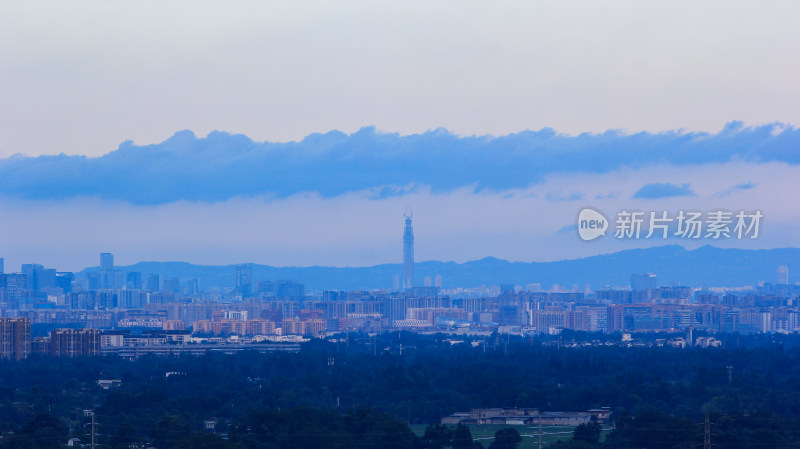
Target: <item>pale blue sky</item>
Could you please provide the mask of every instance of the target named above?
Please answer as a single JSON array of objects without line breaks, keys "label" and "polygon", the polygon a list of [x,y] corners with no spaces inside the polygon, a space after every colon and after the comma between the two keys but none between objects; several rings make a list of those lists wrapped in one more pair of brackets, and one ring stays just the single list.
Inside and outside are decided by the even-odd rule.
[{"label": "pale blue sky", "polygon": [[91,1],[71,2],[49,1],[2,1],[0,9],[0,154],[103,154],[129,138],[140,144],[158,143],[181,129],[193,129],[199,136],[215,130],[246,134],[255,140],[286,141],[333,129],[351,132],[367,125],[405,134],[443,127],[462,135],[506,133],[548,127],[571,134],[619,128],[630,132],[680,129],[718,131],[728,121],[741,120],[750,125],[776,122],[800,124],[800,58],[799,2],[793,1],[455,1],[232,1]]}]

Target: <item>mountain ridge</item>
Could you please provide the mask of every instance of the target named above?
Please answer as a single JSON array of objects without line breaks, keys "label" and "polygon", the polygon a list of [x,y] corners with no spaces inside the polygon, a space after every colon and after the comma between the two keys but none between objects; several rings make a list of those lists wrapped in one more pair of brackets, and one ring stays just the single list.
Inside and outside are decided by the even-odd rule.
[{"label": "mountain ridge", "polygon": [[[659,285],[717,286],[736,287],[755,285],[759,282],[776,282],[778,265],[789,266],[790,280],[794,267],[800,267],[800,248],[748,249],[718,248],[707,244],[690,251],[679,245],[664,245],[649,248],[631,249],[580,258],[546,262],[514,262],[491,257],[460,263],[449,261],[424,261],[415,263],[417,284],[421,285],[424,277],[442,275],[444,288],[508,284],[523,285],[538,282],[545,290],[556,284],[569,287],[577,284],[582,290],[587,283],[594,289],[610,286],[627,286],[632,273],[648,272],[657,274]],[[308,290],[359,290],[392,289],[395,276],[403,271],[400,262],[363,267],[333,267],[329,266],[281,267],[252,263],[253,282],[268,280],[292,280],[306,284]],[[235,274],[234,265],[202,265],[185,262],[157,262],[151,261],[116,267],[126,271],[159,274],[162,278],[199,279],[201,289],[234,286]],[[83,270],[81,274],[98,269],[90,267]]]}]

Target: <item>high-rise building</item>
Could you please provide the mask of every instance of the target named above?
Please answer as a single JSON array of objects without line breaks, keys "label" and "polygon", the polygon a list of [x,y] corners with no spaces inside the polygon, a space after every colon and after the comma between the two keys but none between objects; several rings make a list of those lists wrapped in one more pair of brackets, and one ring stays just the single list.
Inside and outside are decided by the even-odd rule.
[{"label": "high-rise building", "polygon": [[56,287],[56,276],[57,274],[55,269],[47,269],[39,264],[22,264],[21,270],[26,277],[26,289],[37,292]]},{"label": "high-rise building", "polygon": [[405,226],[403,240],[403,284],[402,286],[404,290],[411,290],[414,286],[414,240],[412,222],[412,213],[409,211],[404,214],[405,220]]},{"label": "high-rise building", "polygon": [[[262,298],[272,298],[283,301],[303,301],[305,298],[305,285],[297,282],[286,280],[279,280],[277,281],[262,281],[257,283],[257,293],[261,294]],[[239,287],[238,282],[237,283],[237,287]]]},{"label": "high-rise building", "polygon": [[0,319],[0,358],[7,359],[15,359],[17,360],[24,359],[31,353],[31,321],[29,318],[15,317],[5,317]]},{"label": "high-rise building", "polygon": [[540,283],[531,283],[526,285],[526,290],[530,292],[540,292],[542,288]]},{"label": "high-rise building", "polygon": [[64,293],[68,293],[72,291],[72,284],[75,280],[74,273],[70,272],[57,272],[55,280],[55,286],[61,288]]},{"label": "high-rise building", "polygon": [[129,289],[142,289],[142,272],[128,272],[126,275],[126,287]]},{"label": "high-rise building", "polygon": [[0,287],[3,287],[5,291],[5,300],[7,308],[12,309],[18,309],[26,304],[29,292],[26,288],[26,275],[19,273],[12,273],[10,274],[5,274],[1,276]]},{"label": "high-rise building", "polygon": [[94,301],[94,310],[100,310],[113,309],[117,307],[119,303],[118,296],[114,291],[108,290],[101,291],[95,292]]},{"label": "high-rise building", "polygon": [[251,264],[238,264],[235,266],[236,272],[236,287],[241,293],[243,298],[249,297],[252,291],[252,268]]},{"label": "high-rise building", "polygon": [[89,290],[97,290],[101,289],[101,276],[99,272],[87,272],[87,284]]},{"label": "high-rise building", "polygon": [[164,280],[162,291],[167,292],[176,293],[180,293],[180,282],[179,278],[169,278]]},{"label": "high-rise building", "polygon": [[166,304],[170,303],[175,302],[175,292],[167,291],[163,288],[161,292],[156,292],[150,293],[148,300],[150,304]]},{"label": "high-rise building", "polygon": [[94,356],[100,354],[100,332],[96,329],[54,329],[50,335],[50,355],[60,357]]},{"label": "high-rise building", "polygon": [[788,267],[784,265],[780,265],[777,270],[778,274],[778,284],[781,285],[788,285],[789,283],[789,278]]},{"label": "high-rise building", "polygon": [[186,286],[185,293],[188,295],[195,295],[199,293],[200,292],[199,285],[199,280],[196,278],[192,278],[187,281]]},{"label": "high-rise building", "polygon": [[303,284],[292,281],[279,281],[281,280],[275,282],[275,296],[282,300],[293,300],[302,301],[305,296],[305,285]]},{"label": "high-rise building", "polygon": [[37,264],[21,264],[21,271],[24,276],[25,274],[25,282],[26,280],[25,289],[33,291],[37,290],[37,280],[39,271],[44,269],[43,265]]},{"label": "high-rise building", "polygon": [[55,269],[42,269],[37,272],[35,291],[47,291],[47,289],[52,289],[57,287],[56,281],[57,273]]},{"label": "high-rise building", "polygon": [[4,274],[4,258],[0,258],[0,274]]},{"label": "high-rise building", "polygon": [[393,295],[384,299],[383,310],[383,316],[389,319],[390,322],[406,319],[407,312],[409,304],[409,298],[405,295],[401,294],[402,295]]},{"label": "high-rise building", "polygon": [[92,310],[95,308],[97,291],[92,290],[90,291],[83,291],[73,292],[67,295],[67,303],[69,308],[74,309],[87,309]]},{"label": "high-rise building", "polygon": [[106,289],[114,287],[114,267],[113,254],[109,253],[100,253],[100,280],[101,288]]},{"label": "high-rise building", "polygon": [[140,308],[144,306],[147,302],[147,294],[141,290],[135,289],[128,289],[118,292],[118,306],[122,308]]},{"label": "high-rise building", "polygon": [[148,274],[147,281],[145,286],[145,290],[152,292],[156,292],[160,290],[160,278],[159,274]]},{"label": "high-rise building", "polygon": [[656,275],[651,273],[645,273],[641,274],[631,274],[631,290],[638,291],[651,290],[656,289]]}]

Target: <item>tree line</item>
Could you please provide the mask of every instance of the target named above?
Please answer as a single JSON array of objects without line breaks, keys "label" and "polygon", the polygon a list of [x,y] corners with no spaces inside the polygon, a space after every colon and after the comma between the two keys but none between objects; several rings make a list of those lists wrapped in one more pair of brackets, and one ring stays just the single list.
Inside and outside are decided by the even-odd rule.
[{"label": "tree line", "polygon": [[[334,341],[311,340],[297,354],[244,352],[168,358],[150,356],[131,361],[109,356],[67,359],[33,357],[27,360],[0,362],[0,428],[4,435],[0,447],[48,447],[38,443],[58,434],[60,446],[71,436],[87,440],[89,429],[84,410],[94,411],[100,447],[127,447],[132,442],[177,445],[184,437],[221,445],[238,444],[242,447],[287,447],[283,437],[295,431],[295,436],[357,433],[366,429],[376,429],[368,439],[349,440],[342,435],[340,444],[358,448],[377,443],[379,434],[393,435],[391,442],[417,448],[426,438],[405,432],[409,424],[437,424],[443,416],[477,407],[531,407],[551,411],[580,411],[606,406],[614,410],[616,429],[595,441],[583,427],[566,446],[615,448],[693,447],[702,429],[703,412],[711,413],[716,447],[795,447],[800,427],[800,349],[794,336],[743,336],[736,347],[679,349],[666,347],[625,348],[616,346],[572,347],[545,344],[542,340],[499,336],[455,342],[443,335],[391,334],[372,337],[361,335],[342,336]],[[317,422],[303,434],[291,417],[312,416]],[[121,379],[121,387],[105,390],[96,383],[100,379]],[[465,447],[466,438],[455,439],[455,428],[445,447]],[[204,431],[205,421],[215,417],[218,423],[213,434]],[[373,426],[359,427],[358,413],[366,413]],[[274,423],[267,429],[257,427],[259,421]],[[429,440],[434,441],[436,429],[432,427]]]}]

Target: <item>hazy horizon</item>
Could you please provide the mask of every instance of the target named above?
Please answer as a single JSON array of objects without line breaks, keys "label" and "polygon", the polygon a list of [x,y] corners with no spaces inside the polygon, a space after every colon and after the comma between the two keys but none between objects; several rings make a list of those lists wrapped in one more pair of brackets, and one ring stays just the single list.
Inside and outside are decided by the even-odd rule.
[{"label": "hazy horizon", "polygon": [[[413,208],[418,260],[452,260],[458,262],[493,257],[514,261],[554,261],[677,242],[690,249],[712,242],[719,247],[772,248],[799,246],[800,216],[784,196],[800,179],[800,157],[792,150],[800,144],[800,131],[783,123],[755,127],[732,121],[717,134],[680,132],[626,134],[616,131],[572,136],[545,129],[494,137],[461,137],[442,129],[409,136],[363,128],[355,133],[328,132],[290,143],[254,142],[246,136],[217,132],[201,138],[185,130],[156,145],[140,146],[124,141],[117,149],[98,157],[57,155],[0,159],[0,200],[6,219],[0,223],[0,232],[13,238],[0,243],[0,250],[10,266],[33,262],[71,269],[94,265],[97,252],[111,251],[125,264],[141,260],[183,260],[201,264],[231,264],[246,260],[274,266],[370,266],[399,260],[403,210]],[[610,218],[620,210],[666,211],[761,210],[765,216],[759,239],[688,240],[682,239],[617,240],[610,234],[598,241],[582,242],[574,231],[578,212],[585,206],[601,210]]]}]

